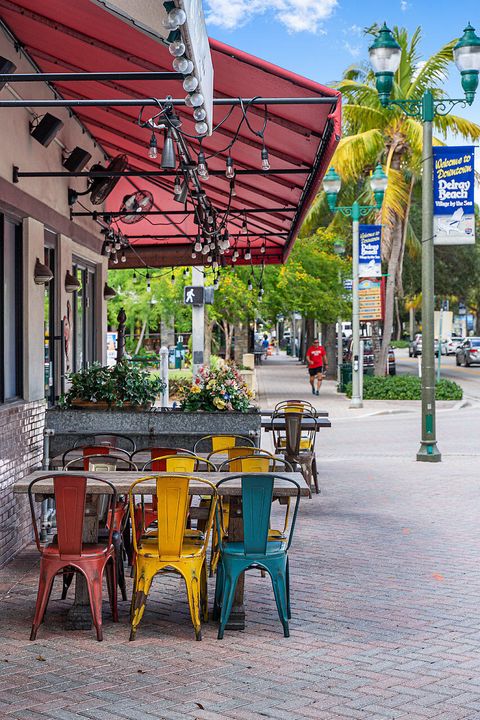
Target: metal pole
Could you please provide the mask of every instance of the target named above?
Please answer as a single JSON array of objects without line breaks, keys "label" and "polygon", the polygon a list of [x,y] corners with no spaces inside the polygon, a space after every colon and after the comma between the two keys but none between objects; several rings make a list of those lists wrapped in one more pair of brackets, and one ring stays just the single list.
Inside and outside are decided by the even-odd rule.
[{"label": "metal pole", "polygon": [[437,374],[436,378],[438,383],[441,378],[441,357],[442,339],[442,335],[443,327],[442,329],[443,321],[443,300],[442,302],[440,312],[439,322],[438,341],[438,351]]},{"label": "metal pole", "polygon": [[434,115],[433,97],[431,91],[426,91],[422,99],[423,142],[422,157],[423,170],[422,179],[422,400],[421,416],[422,429],[421,444],[417,456],[417,461],[441,462],[441,454],[437,447],[436,438],[435,405],[434,331],[434,258],[433,235],[433,182],[432,122]]},{"label": "metal pole", "polygon": [[166,408],[169,404],[169,374],[168,361],[169,351],[167,346],[162,346],[160,350],[160,378],[164,381],[165,385],[165,389],[162,393],[161,398],[161,406]]},{"label": "metal pole", "polygon": [[[200,305],[192,305],[192,366],[193,378],[197,375],[200,367],[204,361],[204,304]],[[204,287],[204,266],[192,266],[192,286],[200,287]]]},{"label": "metal pole", "polygon": [[[162,106],[186,106],[185,98],[164,98],[156,99],[149,97],[134,99],[60,99],[52,100],[42,99],[0,100],[0,107],[27,107],[31,108],[68,107],[145,107],[152,106],[158,108]],[[337,103],[338,97],[276,97],[233,98],[213,98],[213,105],[227,106],[250,105],[328,105],[335,107]]]},{"label": "metal pole", "polygon": [[139,72],[90,72],[52,73],[28,73],[0,74],[0,83],[6,83],[10,84],[18,82],[51,82],[92,81],[109,81],[124,80],[137,81],[179,80],[183,80],[185,76],[181,73],[173,71],[158,71],[145,72],[141,71]]},{"label": "metal pole", "polygon": [[359,203],[355,201],[352,206],[352,218],[353,222],[352,243],[352,396],[350,406],[352,408],[363,408],[363,403],[361,394],[360,375],[360,336],[359,313],[359,231],[360,209]]},{"label": "metal pole", "polygon": [[[340,387],[341,381],[341,367],[343,363],[343,347],[342,324],[342,320],[340,314],[337,320],[337,379],[338,387]],[[339,287],[341,287],[342,278],[341,277],[341,272],[339,269],[338,275],[339,283]]]},{"label": "metal pole", "polygon": [[[114,171],[106,169],[102,171],[80,171],[76,172],[62,171],[44,171],[26,172],[20,171],[17,166],[13,166],[12,179],[12,183],[17,183],[21,178],[64,177],[74,178],[81,177],[85,177],[91,179],[100,178],[119,177],[123,178],[128,177],[174,177],[178,175],[178,170],[136,170]],[[235,171],[236,176],[250,175],[254,176],[259,175],[296,175],[307,174],[311,172],[313,168],[312,165],[304,168],[283,168],[267,170],[258,169],[239,169]],[[209,170],[210,176],[217,177],[225,177],[225,170]],[[241,212],[243,215],[243,210],[235,210],[235,212]]]}]

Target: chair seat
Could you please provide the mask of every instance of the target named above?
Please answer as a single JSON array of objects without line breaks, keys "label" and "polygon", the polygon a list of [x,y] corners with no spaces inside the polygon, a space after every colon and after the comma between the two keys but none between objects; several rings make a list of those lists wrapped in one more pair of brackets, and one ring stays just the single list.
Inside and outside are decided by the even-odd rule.
[{"label": "chair seat", "polygon": [[[311,444],[309,439],[301,439],[300,444],[300,449],[309,449],[311,448]],[[285,448],[286,446],[286,442],[285,438],[280,440],[279,448]]]},{"label": "chair seat", "polygon": [[[156,535],[151,535],[153,536],[142,537],[141,544],[138,549],[138,556],[159,558],[158,549],[158,543]],[[184,537],[184,541],[182,545],[182,556],[186,556],[196,554],[199,548],[203,546],[203,539],[199,536],[195,537]],[[168,560],[170,556],[160,556],[160,559]],[[177,556],[177,560],[182,558]]]},{"label": "chair seat", "polygon": [[[267,544],[266,554],[262,553],[255,554],[253,553],[248,553],[247,557],[260,559],[266,556],[285,554],[285,542],[277,541],[269,541]],[[245,550],[243,542],[228,542],[222,546],[222,553],[225,555],[245,555]]]},{"label": "chair seat", "polygon": [[83,543],[83,550],[81,555],[76,554],[70,555],[72,556],[66,554],[60,555],[58,546],[55,544],[51,544],[42,549],[41,555],[44,557],[53,558],[57,557],[58,559],[67,560],[70,558],[79,560],[80,559],[97,558],[100,556],[108,554],[109,550],[113,550],[113,545],[110,549],[106,544],[89,544]]}]

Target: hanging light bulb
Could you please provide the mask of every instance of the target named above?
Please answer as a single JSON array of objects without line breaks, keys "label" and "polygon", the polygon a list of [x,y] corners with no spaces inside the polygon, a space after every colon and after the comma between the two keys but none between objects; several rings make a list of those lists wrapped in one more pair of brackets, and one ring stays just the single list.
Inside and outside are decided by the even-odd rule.
[{"label": "hanging light bulb", "polygon": [[180,195],[182,192],[182,185],[179,177],[178,174],[175,178],[173,193],[175,195]]},{"label": "hanging light bulb", "polygon": [[244,235],[248,234],[248,230],[246,218],[245,216],[244,218],[240,232],[243,236]]},{"label": "hanging light bulb", "polygon": [[269,156],[267,148],[264,145],[261,152],[261,165],[262,171],[267,171],[270,169]]},{"label": "hanging light bulb", "polygon": [[203,95],[199,92],[194,92],[190,95],[190,100],[193,108],[194,107],[198,107],[204,104],[204,99]]},{"label": "hanging light bulb", "polygon": [[230,240],[229,233],[227,229],[225,229],[223,236],[223,245],[225,250],[227,250],[230,246]]},{"label": "hanging light bulb", "polygon": [[215,278],[214,285],[213,283],[214,290],[218,290],[219,288],[219,277]]},{"label": "hanging light bulb", "polygon": [[152,135],[150,140],[148,154],[149,158],[154,159],[156,159],[158,154],[157,149],[157,140],[154,132],[152,132]]},{"label": "hanging light bulb", "polygon": [[205,155],[203,151],[200,151],[198,155],[198,162],[197,169],[199,177],[207,181],[209,177],[208,168],[205,158]]},{"label": "hanging light bulb", "polygon": [[175,7],[169,12],[167,16],[163,21],[163,25],[166,29],[171,30],[177,30],[179,26],[183,25],[186,22],[187,16],[184,10],[180,8]]},{"label": "hanging light bulb", "polygon": [[265,291],[264,290],[263,286],[260,286],[260,290],[259,291],[261,295],[262,296],[263,296]]},{"label": "hanging light bulb", "polygon": [[235,181],[233,178],[231,181],[230,179],[230,193],[231,197],[235,197],[236,196]]},{"label": "hanging light bulb", "polygon": [[258,302],[261,302],[262,300],[262,293],[259,291],[257,298]]},{"label": "hanging light bulb", "polygon": [[190,74],[193,69],[193,63],[183,55],[178,57],[175,57],[172,63],[173,69],[177,72],[187,75]]},{"label": "hanging light bulb", "polygon": [[199,233],[197,236],[197,239],[194,248],[195,252],[201,252],[202,250],[202,246],[201,237]]},{"label": "hanging light bulb", "polygon": [[212,255],[209,254],[207,257],[207,263],[209,263],[209,265],[212,261]]},{"label": "hanging light bulb", "polygon": [[216,244],[214,240],[212,240],[209,245],[211,250],[214,250],[216,246]]},{"label": "hanging light bulb", "polygon": [[113,258],[113,264],[118,264],[118,257],[116,253],[115,254]]},{"label": "hanging light bulb", "polygon": [[253,289],[253,285],[252,280],[253,279],[249,278],[248,285],[248,287],[247,285],[249,291],[252,291]]},{"label": "hanging light bulb", "polygon": [[232,256],[232,262],[235,263],[237,261],[238,257],[238,253],[237,249],[235,249]]},{"label": "hanging light bulb", "polygon": [[218,268],[218,262],[217,260],[213,260],[212,266],[213,270],[217,270]]},{"label": "hanging light bulb", "polygon": [[205,120],[207,114],[206,113],[205,109],[202,107],[196,107],[193,112],[193,116],[194,120],[198,122],[204,120]]},{"label": "hanging light bulb", "polygon": [[112,248],[111,244],[107,242],[105,245],[104,250],[105,254],[108,255],[109,255],[112,249]]},{"label": "hanging light bulb", "polygon": [[126,257],[125,252],[126,251],[122,250],[121,257],[121,262],[124,263],[126,262]]},{"label": "hanging light bulb", "polygon": [[248,261],[251,260],[252,256],[251,253],[250,244],[248,244],[244,254],[244,259]]},{"label": "hanging light bulb", "polygon": [[232,158],[229,154],[226,159],[226,169],[225,174],[226,178],[230,179],[234,179],[235,173],[233,166],[233,160]]},{"label": "hanging light bulb", "polygon": [[172,267],[171,279],[171,283],[174,284],[175,282],[175,276],[173,268]]},{"label": "hanging light bulb", "polygon": [[147,284],[146,286],[146,290],[149,294],[151,291],[151,286],[150,275],[148,271],[147,270],[146,277]]},{"label": "hanging light bulb", "polygon": [[137,276],[135,269],[133,272],[132,281],[135,285],[136,284],[138,279]]},{"label": "hanging light bulb", "polygon": [[183,273],[183,277],[186,278],[188,277],[188,274],[189,272],[187,268],[184,268]]},{"label": "hanging light bulb", "polygon": [[202,121],[201,122],[197,122],[195,125],[195,130],[197,135],[205,135],[208,131],[208,126],[206,122]]},{"label": "hanging light bulb", "polygon": [[191,255],[192,259],[196,259],[197,255],[196,255],[195,251],[192,251]]},{"label": "hanging light bulb", "polygon": [[260,250],[260,251],[263,255],[266,251],[266,249],[265,242],[261,245]]},{"label": "hanging light bulb", "polygon": [[186,49],[185,45],[182,40],[175,40],[174,42],[170,43],[169,47],[169,51],[172,56],[177,57],[178,57],[184,54]]},{"label": "hanging light bulb", "polygon": [[191,93],[197,89],[199,82],[198,84],[198,79],[193,75],[189,75],[184,79],[183,84],[183,89],[187,92]]},{"label": "hanging light bulb", "polygon": [[208,254],[210,249],[208,244],[207,244],[202,247],[202,254],[204,255]]}]

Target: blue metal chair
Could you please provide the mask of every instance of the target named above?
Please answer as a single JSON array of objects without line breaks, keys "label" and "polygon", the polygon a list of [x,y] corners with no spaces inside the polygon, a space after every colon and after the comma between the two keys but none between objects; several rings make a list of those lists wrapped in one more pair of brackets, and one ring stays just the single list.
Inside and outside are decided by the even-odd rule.
[{"label": "blue metal chair", "polygon": [[[241,475],[223,479],[216,484],[221,496],[221,484],[240,478],[241,484],[243,531],[243,542],[228,542],[228,538],[222,525],[222,519],[217,505],[216,514],[217,532],[218,538],[224,538],[220,545],[220,560],[217,571],[214,611],[213,616],[221,619],[217,639],[222,639],[231,611],[238,579],[243,572],[251,568],[264,569],[271,577],[278,613],[283,626],[285,637],[289,637],[288,621],[291,616],[290,607],[288,552],[293,536],[300,498],[300,485],[293,479],[273,473]],[[288,482],[297,487],[295,506],[289,532],[285,538],[277,541],[269,540],[270,517],[276,479]]]}]

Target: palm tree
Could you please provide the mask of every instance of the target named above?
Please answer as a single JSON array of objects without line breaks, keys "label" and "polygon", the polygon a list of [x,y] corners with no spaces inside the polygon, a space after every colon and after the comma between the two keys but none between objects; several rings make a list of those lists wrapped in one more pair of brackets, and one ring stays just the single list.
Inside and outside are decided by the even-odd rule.
[{"label": "palm tree", "polygon": [[[421,179],[422,124],[419,120],[405,116],[398,107],[382,108],[378,97],[373,71],[367,67],[351,66],[344,74],[343,79],[334,85],[343,94],[344,133],[331,162],[346,184],[363,182],[379,160],[383,165],[389,181],[382,209],[377,218],[384,226],[382,237],[382,257],[387,266],[384,328],[380,353],[376,360],[375,374],[383,374],[392,333],[395,295],[403,296],[402,271],[405,248],[419,251],[420,244],[409,222],[409,217],[414,187]],[[394,80],[392,99],[419,99],[427,88],[436,96],[444,95],[444,85],[456,40],[450,41],[424,63],[418,50],[422,31],[417,29],[409,39],[407,29],[395,27],[393,32],[402,49],[402,59]],[[446,116],[436,116],[433,129],[445,140],[446,135],[459,136],[468,141],[480,139],[480,126],[459,116],[450,114]],[[307,222],[312,222],[324,200],[319,197],[317,207],[313,207]],[[369,197],[369,190],[365,189],[363,198],[370,204],[375,204]],[[375,35],[379,30],[375,25],[366,32]],[[437,137],[433,143],[444,144]]]}]

